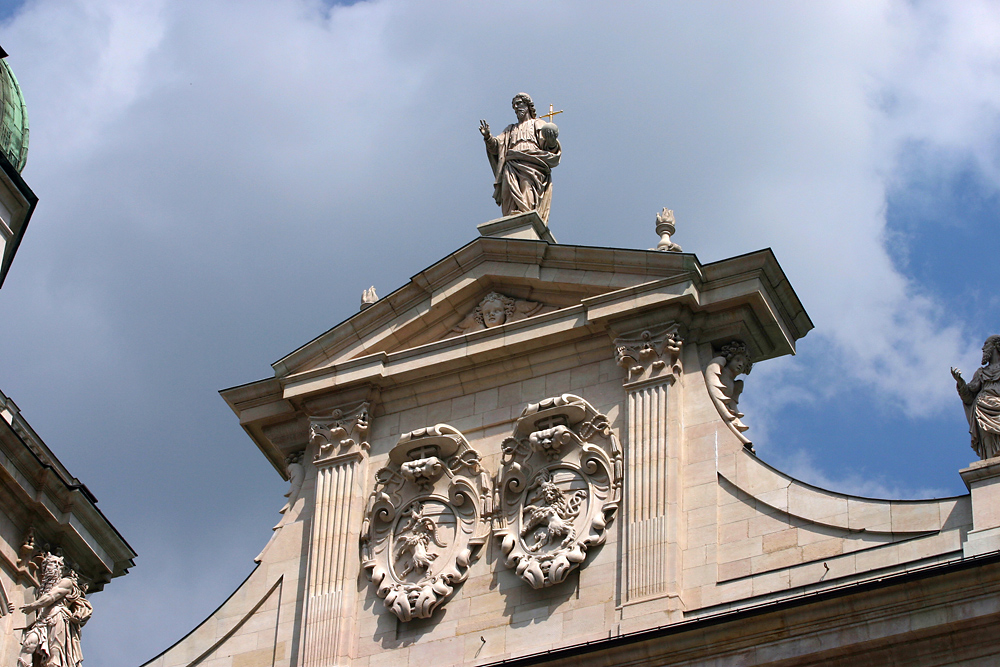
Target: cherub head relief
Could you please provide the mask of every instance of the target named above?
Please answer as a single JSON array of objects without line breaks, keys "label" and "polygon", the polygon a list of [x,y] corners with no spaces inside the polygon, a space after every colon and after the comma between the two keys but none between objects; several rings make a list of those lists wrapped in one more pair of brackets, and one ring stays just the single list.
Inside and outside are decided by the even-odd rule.
[{"label": "cherub head relief", "polygon": [[474,311],[474,316],[477,322],[488,328],[502,325],[506,322],[507,318],[515,312],[515,301],[510,297],[493,292],[489,292],[483,299]]},{"label": "cherub head relief", "polygon": [[747,345],[741,341],[734,341],[721,347],[721,355],[726,359],[726,367],[731,373],[734,378],[741,374],[747,375],[751,372],[752,366],[751,356]]}]

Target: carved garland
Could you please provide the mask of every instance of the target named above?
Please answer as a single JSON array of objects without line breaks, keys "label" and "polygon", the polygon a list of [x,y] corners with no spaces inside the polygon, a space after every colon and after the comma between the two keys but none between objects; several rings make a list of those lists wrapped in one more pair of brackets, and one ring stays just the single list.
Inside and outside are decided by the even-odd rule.
[{"label": "carved garland", "polygon": [[620,501],[622,478],[622,453],[607,418],[578,396],[566,394],[527,406],[517,422],[514,434],[502,443],[503,453],[495,534],[500,541],[505,564],[536,589],[564,582],[569,573],[583,563],[589,548],[605,543],[608,523],[613,519]]},{"label": "carved garland", "polygon": [[375,474],[376,483],[368,501],[361,538],[362,564],[388,609],[404,622],[417,618],[428,618],[468,575],[469,568],[489,536],[492,492],[492,479],[480,464],[480,457],[457,429],[445,424],[405,433],[389,454],[389,463]]}]

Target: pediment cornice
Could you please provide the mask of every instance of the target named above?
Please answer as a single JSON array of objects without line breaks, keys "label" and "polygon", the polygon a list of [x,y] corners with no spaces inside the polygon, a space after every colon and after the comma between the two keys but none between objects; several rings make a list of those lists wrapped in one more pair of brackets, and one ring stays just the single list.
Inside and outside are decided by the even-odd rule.
[{"label": "pediment cornice", "polygon": [[416,275],[406,284],[273,364],[276,378],[380,351],[391,351],[424,344],[445,337],[488,291],[495,289],[517,299],[528,299],[556,308],[577,304],[585,298],[654,279],[675,275],[701,274],[701,266],[693,255],[607,248],[555,245],[540,241],[481,237]]},{"label": "pediment cornice", "polygon": [[[813,326],[769,248],[704,266],[691,254],[554,245],[540,241],[485,238],[476,240],[417,275],[404,286],[273,364],[274,377],[221,392],[245,428],[280,471],[283,446],[267,435],[281,424],[300,421],[308,405],[350,393],[384,390],[418,384],[430,376],[480,374],[496,362],[522,364],[546,350],[607,334],[612,339],[657,325],[666,319],[680,323],[684,339],[705,342],[745,340],[756,361],[795,352],[795,342]],[[459,333],[454,330],[490,292],[545,306],[525,311],[536,314],[488,328]]]}]

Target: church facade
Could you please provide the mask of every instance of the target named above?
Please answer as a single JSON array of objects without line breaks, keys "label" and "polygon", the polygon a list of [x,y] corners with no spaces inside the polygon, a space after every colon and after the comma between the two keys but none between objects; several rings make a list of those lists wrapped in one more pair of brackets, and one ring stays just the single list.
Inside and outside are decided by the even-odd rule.
[{"label": "church facade", "polygon": [[756,458],[737,401],[752,364],[791,353],[813,325],[770,249],[707,264],[686,253],[557,245],[536,213],[523,213],[480,226],[482,236],[412,278],[409,283],[273,364],[273,377],[222,391],[241,425],[290,486],[282,517],[247,580],[212,616],[146,666],[151,667],[514,665],[988,665],[1000,655],[992,630],[1000,619],[1000,513],[996,512],[998,459],[983,460],[960,472],[972,493],[949,499],[898,501],[852,497],[803,484]]}]

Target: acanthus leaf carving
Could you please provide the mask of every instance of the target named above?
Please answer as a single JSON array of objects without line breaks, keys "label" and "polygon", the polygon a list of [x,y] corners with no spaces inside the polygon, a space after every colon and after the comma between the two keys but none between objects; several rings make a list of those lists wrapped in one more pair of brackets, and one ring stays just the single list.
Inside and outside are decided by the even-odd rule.
[{"label": "acanthus leaf carving", "polygon": [[623,470],[621,449],[607,419],[579,396],[564,394],[527,406],[519,418],[513,435],[502,442],[503,456],[498,485],[499,499],[495,514],[495,535],[500,541],[505,564],[532,587],[538,589],[562,583],[570,572],[584,563],[588,550],[606,542],[608,524],[614,519],[620,501]]},{"label": "acanthus leaf carving", "polygon": [[679,333],[680,324],[672,323],[658,329],[644,330],[637,336],[628,336],[616,338],[614,344],[617,364],[627,370],[626,385],[647,380],[663,379],[672,382],[683,372],[680,357],[683,341]]},{"label": "acanthus leaf carving", "polygon": [[369,426],[369,415],[370,403],[365,401],[349,412],[337,409],[327,416],[310,416],[310,442],[318,447],[313,463],[321,463],[336,456],[358,452],[369,449],[369,444],[366,440]]},{"label": "acanthus leaf carving", "polygon": [[[287,477],[289,482],[289,490],[283,495],[288,499],[279,511],[282,516],[281,520],[272,528],[274,532],[264,548],[255,558],[255,562],[260,563],[263,559],[265,554],[276,539],[279,529],[288,524],[296,521],[304,505],[304,500],[301,495],[301,489],[305,476],[305,470],[301,462],[306,451],[300,450],[287,456],[285,460]],[[299,502],[300,498],[303,502]]]},{"label": "acanthus leaf carving", "polygon": [[299,498],[305,474],[302,464],[302,460],[304,453],[303,449],[286,457],[286,470],[289,482],[289,489],[284,495],[288,500],[278,512],[284,516],[275,529],[290,519],[294,508]]},{"label": "acanthus leaf carving", "polygon": [[493,492],[492,478],[482,467],[479,456],[457,429],[445,424],[405,433],[389,454],[389,463],[375,473],[375,487],[368,499],[361,535],[361,558],[379,597],[384,598],[385,606],[404,622],[417,618],[428,618],[467,577],[469,569],[489,535]]},{"label": "acanthus leaf carving", "polygon": [[706,382],[710,396],[720,415],[740,441],[749,447],[751,442],[743,433],[750,428],[741,421],[744,414],[739,411],[738,404],[744,385],[744,381],[736,378],[741,374],[748,375],[752,367],[752,358],[747,345],[740,340],[734,340],[721,348],[713,357],[706,369]]}]

